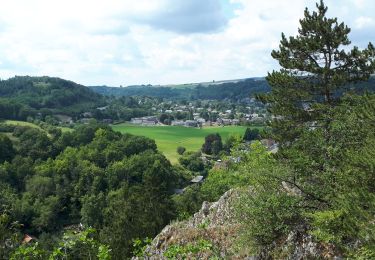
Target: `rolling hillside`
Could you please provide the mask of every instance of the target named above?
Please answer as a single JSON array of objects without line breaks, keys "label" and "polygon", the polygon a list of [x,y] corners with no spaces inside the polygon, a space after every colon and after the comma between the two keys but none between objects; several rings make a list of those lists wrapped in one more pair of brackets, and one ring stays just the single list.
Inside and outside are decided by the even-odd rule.
[{"label": "rolling hillside", "polygon": [[[124,87],[90,86],[89,88],[98,93],[103,95],[120,97],[121,96],[147,96],[168,99],[181,99],[194,100],[198,99],[215,100],[224,100],[229,99],[235,101],[253,96],[258,93],[262,93],[269,92],[271,89],[264,77],[253,78],[213,82],[193,83],[174,85],[159,85],[155,86],[151,85],[141,85]],[[355,90],[356,92],[371,91],[375,91],[375,76],[372,76],[367,82],[363,82],[354,85],[352,84],[347,85],[347,88]]]},{"label": "rolling hillside", "polygon": [[191,99],[189,100],[203,99],[222,100],[227,99],[236,100],[250,97],[256,93],[262,93],[270,91],[267,81],[263,78],[249,78],[249,79],[204,83],[197,83],[177,85],[155,86],[150,85],[132,86],[119,88],[103,86],[95,86],[89,87],[94,91],[101,94],[109,96],[149,96],[170,99]]},{"label": "rolling hillside", "polygon": [[73,116],[83,112],[87,109],[102,106],[105,102],[103,97],[86,87],[64,79],[49,77],[39,77],[17,76],[6,80],[0,80],[0,118],[15,119],[24,119],[29,115],[34,115],[41,112],[45,114],[52,114],[61,113]]}]

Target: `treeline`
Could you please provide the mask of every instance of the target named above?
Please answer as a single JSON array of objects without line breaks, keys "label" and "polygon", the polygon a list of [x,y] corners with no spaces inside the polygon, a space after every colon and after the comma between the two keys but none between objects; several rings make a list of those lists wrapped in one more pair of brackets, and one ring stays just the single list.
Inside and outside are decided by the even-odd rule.
[{"label": "treeline", "polygon": [[267,82],[263,79],[254,79],[250,78],[242,81],[225,83],[207,86],[199,85],[195,87],[178,88],[149,86],[131,86],[123,88],[118,88],[102,86],[92,86],[91,89],[98,93],[108,96],[146,96],[170,99],[180,99],[195,100],[199,99],[204,100],[223,100],[225,99],[236,100],[248,98],[256,93],[261,93],[268,92],[270,89]]},{"label": "treeline", "polygon": [[[254,79],[250,78],[239,82],[233,82],[207,86],[199,85],[195,87],[178,88],[168,87],[159,87],[146,85],[123,87],[92,86],[88,87],[95,92],[107,96],[121,97],[124,96],[144,96],[153,97],[170,100],[229,100],[236,101],[251,97],[257,94],[266,93],[272,90],[266,80],[261,78]],[[356,92],[375,91],[375,77],[370,77],[368,80],[359,84],[347,84],[345,88],[348,90],[352,90]],[[341,90],[336,94],[342,94]]]}]

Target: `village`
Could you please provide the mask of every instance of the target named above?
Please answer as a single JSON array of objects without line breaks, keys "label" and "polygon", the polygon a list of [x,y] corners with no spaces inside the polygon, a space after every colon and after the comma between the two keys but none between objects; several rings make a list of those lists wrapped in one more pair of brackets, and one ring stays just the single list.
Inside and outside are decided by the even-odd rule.
[{"label": "village", "polygon": [[271,117],[263,106],[253,98],[249,98],[239,102],[225,103],[217,101],[203,100],[181,104],[181,102],[165,101],[151,107],[152,115],[148,116],[131,118],[130,123],[138,125],[148,126],[165,125],[191,127],[221,126],[234,125],[249,125],[253,124],[262,125],[272,118]]}]

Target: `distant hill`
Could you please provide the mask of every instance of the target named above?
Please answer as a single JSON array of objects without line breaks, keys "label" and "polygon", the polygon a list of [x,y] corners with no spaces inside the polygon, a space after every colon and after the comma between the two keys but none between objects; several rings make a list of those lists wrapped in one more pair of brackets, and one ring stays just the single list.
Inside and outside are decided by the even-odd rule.
[{"label": "distant hill", "polygon": [[[122,96],[146,96],[170,99],[186,99],[191,100],[202,99],[223,100],[228,99],[233,100],[237,100],[253,96],[257,93],[262,93],[269,92],[271,89],[264,77],[259,77],[257,78],[253,78],[201,83],[192,83],[176,85],[159,85],[155,86],[151,85],[142,85],[123,87],[93,86],[89,87],[92,90],[103,95],[119,97]],[[370,91],[375,91],[375,76],[372,76],[369,81],[354,85],[349,85],[348,88],[361,92],[365,90]]]},{"label": "distant hill", "polygon": [[41,112],[45,114],[54,114],[61,113],[73,116],[77,115],[88,109],[100,106],[105,103],[104,97],[94,92],[86,87],[67,80],[51,77],[41,77],[17,76],[9,79],[0,81],[0,118],[17,119],[24,119],[29,115],[34,115]]},{"label": "distant hill", "polygon": [[158,86],[146,85],[123,87],[120,88],[104,86],[91,86],[90,88],[94,91],[101,94],[109,96],[147,96],[170,99],[207,99],[220,100],[229,99],[234,100],[247,98],[257,93],[262,93],[270,91],[270,88],[267,82],[264,78],[251,78],[247,79],[243,79],[227,81],[214,82],[185,84],[179,85],[172,85]]}]

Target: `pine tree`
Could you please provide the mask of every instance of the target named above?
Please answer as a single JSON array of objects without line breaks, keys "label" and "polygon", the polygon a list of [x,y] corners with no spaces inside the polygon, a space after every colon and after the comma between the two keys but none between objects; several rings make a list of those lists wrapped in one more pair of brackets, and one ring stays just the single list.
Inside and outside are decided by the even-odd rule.
[{"label": "pine tree", "polygon": [[[272,57],[277,60],[282,68],[269,74],[267,79],[272,89],[271,93],[258,97],[264,102],[268,104],[270,112],[277,118],[271,122],[273,136],[280,144],[280,149],[277,155],[279,162],[287,164],[292,170],[282,175],[277,175],[270,177],[279,181],[280,185],[296,191],[302,199],[300,203],[292,206],[288,210],[302,209],[300,221],[305,223],[317,240],[335,244],[349,255],[363,256],[370,252],[375,256],[374,239],[375,230],[372,224],[375,204],[373,168],[374,170],[374,95],[356,95],[360,83],[368,80],[375,69],[375,48],[370,42],[365,50],[357,47],[350,48],[351,43],[348,36],[351,30],[343,23],[339,23],[337,18],[326,18],[327,8],[321,0],[316,6],[318,10],[311,12],[306,8],[297,36],[288,38],[283,34],[278,50],[272,51]],[[360,246],[353,247],[354,242]]]},{"label": "pine tree", "polygon": [[326,18],[327,8],[322,1],[316,4],[317,11],[310,12],[306,7],[304,14],[304,18],[300,20],[300,26],[297,36],[287,38],[283,33],[278,50],[272,51],[272,57],[278,61],[282,69],[268,74],[267,80],[272,89],[271,93],[259,97],[264,103],[268,103],[270,112],[277,118],[271,123],[275,139],[280,142],[282,147],[290,145],[307,129],[314,127],[328,128],[331,120],[331,109],[339,104],[343,93],[351,89],[355,89],[356,83],[367,80],[375,68],[375,48],[370,42],[366,49],[361,50],[357,47],[353,47],[350,51],[346,51],[351,43],[348,37],[350,30],[344,23],[338,23],[337,18]]}]

